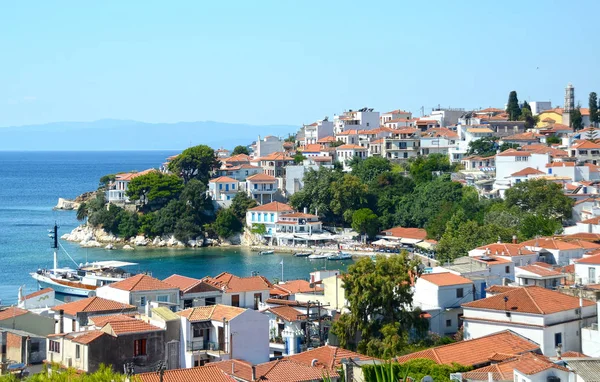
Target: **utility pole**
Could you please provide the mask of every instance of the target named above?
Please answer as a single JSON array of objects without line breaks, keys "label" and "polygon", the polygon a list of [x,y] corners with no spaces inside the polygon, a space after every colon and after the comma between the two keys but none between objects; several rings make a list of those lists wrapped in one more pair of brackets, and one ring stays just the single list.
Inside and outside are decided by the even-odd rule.
[{"label": "utility pole", "polygon": [[322,346],[324,345],[323,334],[322,322],[321,313],[321,302],[319,301],[317,302],[318,310],[318,315],[319,333],[319,338],[320,346]]},{"label": "utility pole", "polygon": [[305,323],[305,340],[306,348],[310,347],[309,346],[310,336],[309,330],[310,314],[310,309],[311,303],[309,300],[307,303],[307,311]]}]

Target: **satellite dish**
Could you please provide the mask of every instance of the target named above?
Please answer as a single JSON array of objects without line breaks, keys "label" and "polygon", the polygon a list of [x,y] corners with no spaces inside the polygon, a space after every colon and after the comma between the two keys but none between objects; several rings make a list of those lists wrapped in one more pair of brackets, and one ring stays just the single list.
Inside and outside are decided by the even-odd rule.
[{"label": "satellite dish", "polygon": [[433,378],[431,376],[428,375],[424,376],[421,380],[421,382],[434,382]]}]

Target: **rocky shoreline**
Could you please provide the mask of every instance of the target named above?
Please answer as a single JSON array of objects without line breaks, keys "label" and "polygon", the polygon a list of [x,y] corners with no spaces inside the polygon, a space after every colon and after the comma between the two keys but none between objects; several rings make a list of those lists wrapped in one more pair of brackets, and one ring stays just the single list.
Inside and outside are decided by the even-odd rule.
[{"label": "rocky shoreline", "polygon": [[174,249],[209,247],[215,247],[219,246],[224,247],[241,245],[242,246],[250,246],[263,244],[262,238],[246,230],[242,233],[226,239],[222,239],[198,238],[198,240],[190,240],[186,243],[177,240],[173,235],[162,237],[156,237],[152,238],[141,235],[127,239],[120,238],[112,234],[108,233],[103,228],[96,228],[84,224],[77,227],[70,232],[61,236],[62,240],[79,243],[82,248],[103,248],[109,250],[119,249],[126,250],[133,250],[137,247],[158,249],[163,248],[176,248]]},{"label": "rocky shoreline", "polygon": [[81,204],[96,197],[98,191],[87,192],[82,194],[78,196],[73,200],[64,198],[59,198],[57,204],[53,209],[56,210],[77,210]]}]

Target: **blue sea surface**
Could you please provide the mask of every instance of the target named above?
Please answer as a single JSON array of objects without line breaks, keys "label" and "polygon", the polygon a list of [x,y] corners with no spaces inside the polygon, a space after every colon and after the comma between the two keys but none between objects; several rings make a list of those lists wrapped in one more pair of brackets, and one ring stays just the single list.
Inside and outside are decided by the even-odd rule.
[{"label": "blue sea surface", "polygon": [[[70,231],[78,225],[74,211],[53,211],[59,197],[74,198],[82,193],[97,189],[99,177],[107,174],[158,167],[169,156],[177,153],[173,151],[120,151],[116,152],[0,152],[0,300],[2,305],[15,304],[19,286],[24,286],[27,293],[37,289],[37,283],[28,275],[40,268],[51,268],[53,256],[48,231],[56,221],[59,226],[59,236]],[[76,243],[60,242],[76,263],[107,259],[131,261],[140,264],[133,267],[132,271],[150,271],[154,276],[162,279],[174,273],[199,278],[227,271],[240,276],[248,276],[254,271],[270,279],[282,277],[280,261],[284,260],[284,279],[307,278],[310,271],[327,267],[331,269],[345,269],[349,262],[310,261],[305,258],[296,258],[288,254],[277,254],[270,256],[260,256],[244,248],[162,249],[137,249],[133,251],[109,251],[97,248],[89,249],[81,248]],[[72,267],[76,266],[61,249],[59,256],[59,266]]]}]

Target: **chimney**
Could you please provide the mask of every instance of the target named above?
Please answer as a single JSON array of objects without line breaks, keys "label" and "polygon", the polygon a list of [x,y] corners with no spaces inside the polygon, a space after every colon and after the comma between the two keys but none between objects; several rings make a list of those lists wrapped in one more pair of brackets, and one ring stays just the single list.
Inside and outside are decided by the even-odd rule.
[{"label": "chimney", "polygon": [[231,374],[233,375],[235,372],[235,364],[233,360],[230,361],[232,361],[231,364]]},{"label": "chimney", "polygon": [[304,214],[307,214],[308,212],[308,208],[306,207],[305,206],[303,210]]},{"label": "chimney", "polygon": [[152,314],[152,312],[150,304],[150,300],[149,299],[146,301],[145,310],[145,315],[149,318],[151,318]]},{"label": "chimney", "polygon": [[64,332],[64,310],[60,309],[62,310],[59,310],[59,330],[58,332],[59,334]]},{"label": "chimney", "polygon": [[513,244],[517,244],[517,237],[518,236],[514,235],[512,237],[512,242]]},{"label": "chimney", "polygon": [[256,381],[256,366],[254,365],[252,365],[251,377],[251,381]]}]

